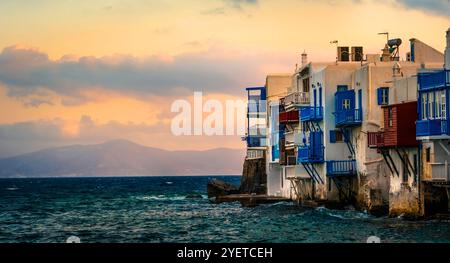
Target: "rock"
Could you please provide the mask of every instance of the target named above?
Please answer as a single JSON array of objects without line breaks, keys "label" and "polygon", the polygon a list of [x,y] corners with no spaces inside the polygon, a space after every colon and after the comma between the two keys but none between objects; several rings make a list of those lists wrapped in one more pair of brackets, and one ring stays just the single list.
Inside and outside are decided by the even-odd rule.
[{"label": "rock", "polygon": [[243,168],[243,172],[240,186],[239,191],[242,194],[267,194],[267,176],[266,171],[265,158],[260,159],[253,159],[245,160]]},{"label": "rock", "polygon": [[193,194],[189,194],[184,197],[187,199],[201,199],[203,198],[202,195],[195,193],[191,193]]},{"label": "rock", "polygon": [[233,194],[237,194],[239,193],[239,189],[235,186],[229,183],[217,179],[213,179],[209,181],[208,182],[207,186],[208,198],[214,198],[220,196],[228,195]]}]

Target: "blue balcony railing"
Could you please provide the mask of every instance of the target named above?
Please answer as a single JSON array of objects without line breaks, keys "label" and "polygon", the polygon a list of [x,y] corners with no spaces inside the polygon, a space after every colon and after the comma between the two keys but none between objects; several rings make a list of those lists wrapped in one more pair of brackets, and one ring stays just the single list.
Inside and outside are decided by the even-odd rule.
[{"label": "blue balcony railing", "polygon": [[335,124],[337,127],[340,126],[357,126],[361,124],[362,122],[362,110],[360,109],[354,109],[350,110],[345,110],[332,113],[335,115]]},{"label": "blue balcony railing", "polygon": [[423,90],[436,88],[440,88],[444,86],[449,83],[446,78],[446,74],[450,74],[450,71],[446,70],[440,70],[440,71],[421,73],[418,74],[418,82],[419,90]]},{"label": "blue balcony railing", "polygon": [[324,162],[324,149],[323,145],[319,145],[319,146],[315,148],[315,149],[310,146],[302,146],[298,147],[298,149],[297,158],[299,163],[320,163]]},{"label": "blue balcony railing", "polygon": [[430,119],[426,120],[418,120],[416,123],[416,136],[433,136],[446,135],[450,135],[450,119]]},{"label": "blue balcony railing", "polygon": [[328,161],[326,162],[327,170],[327,176],[333,177],[334,176],[357,175],[356,164],[356,160],[344,160],[342,161]]},{"label": "blue balcony railing", "polygon": [[265,147],[266,145],[266,137],[264,136],[255,136],[251,135],[253,136],[248,136],[246,137],[247,147]]},{"label": "blue balcony railing", "polygon": [[307,106],[300,108],[300,121],[304,122],[307,121],[319,121],[323,119],[323,107]]}]

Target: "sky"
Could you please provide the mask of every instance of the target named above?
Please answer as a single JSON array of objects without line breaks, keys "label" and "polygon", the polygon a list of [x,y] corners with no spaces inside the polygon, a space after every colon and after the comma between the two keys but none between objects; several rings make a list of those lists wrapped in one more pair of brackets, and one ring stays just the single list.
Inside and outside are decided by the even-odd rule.
[{"label": "sky", "polygon": [[[366,53],[379,53],[386,39],[376,33],[388,31],[391,37],[401,37],[405,44],[409,38],[417,38],[441,51],[445,50],[445,31],[450,27],[450,0],[226,0],[39,0],[1,0],[0,5],[0,150],[0,158],[63,145],[97,143],[115,139],[127,139],[148,146],[171,150],[202,150],[216,148],[234,148],[241,149],[245,147],[239,136],[173,136],[170,129],[171,120],[177,114],[170,111],[171,103],[178,99],[192,100],[193,91],[202,91],[206,100],[245,99],[245,86],[263,86],[268,73],[293,73],[302,52],[307,51],[309,61],[333,61],[335,56],[335,47],[329,41],[338,40],[340,45],[363,46]],[[406,45],[401,49],[403,54],[410,48]]]}]

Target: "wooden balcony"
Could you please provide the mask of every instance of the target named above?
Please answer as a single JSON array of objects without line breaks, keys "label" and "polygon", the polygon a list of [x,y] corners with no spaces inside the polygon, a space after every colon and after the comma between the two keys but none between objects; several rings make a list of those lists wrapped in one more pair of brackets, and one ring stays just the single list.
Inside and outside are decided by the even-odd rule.
[{"label": "wooden balcony", "polygon": [[294,123],[299,122],[299,114],[298,110],[292,110],[294,111],[290,111],[280,112],[279,115],[279,122],[282,123]]},{"label": "wooden balcony", "polygon": [[369,132],[367,133],[368,145],[369,148],[381,148],[385,146],[384,143],[384,132],[380,131],[376,132]]}]

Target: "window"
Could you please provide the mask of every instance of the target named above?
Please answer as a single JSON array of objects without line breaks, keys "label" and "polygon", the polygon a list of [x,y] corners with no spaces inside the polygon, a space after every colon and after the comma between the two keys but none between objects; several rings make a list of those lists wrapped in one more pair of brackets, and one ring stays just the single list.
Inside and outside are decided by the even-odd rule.
[{"label": "window", "polygon": [[443,90],[441,91],[440,92],[440,115],[442,119],[446,119],[447,118],[446,109],[446,92],[447,91]]},{"label": "window", "polygon": [[426,113],[427,105],[427,98],[426,93],[422,93],[424,94],[421,94],[421,119],[423,120],[427,119],[427,111]]},{"label": "window", "polygon": [[330,143],[343,142],[344,140],[342,132],[338,130],[330,130]]},{"label": "window", "polygon": [[378,105],[388,105],[389,103],[389,88],[387,87],[381,87],[377,89],[377,95]]},{"label": "window", "polygon": [[350,99],[344,99],[342,102],[342,108],[343,110],[347,110],[350,109]]},{"label": "window", "polygon": [[430,162],[431,156],[430,157],[431,153],[431,150],[429,146],[427,149],[426,147],[426,162]]},{"label": "window", "polygon": [[393,126],[393,118],[394,120],[393,108],[389,108],[388,111],[388,126],[391,127]]},{"label": "window", "polygon": [[440,119],[441,117],[441,102],[440,95],[441,91],[437,91],[435,94],[436,99],[435,108],[435,115],[436,119]]},{"label": "window", "polygon": [[430,119],[434,119],[434,106],[433,108],[434,104],[434,94],[432,93],[428,93],[428,118]]},{"label": "window", "polygon": [[304,78],[303,81],[303,92],[309,92],[310,88],[309,86],[310,82],[309,83],[309,78]]}]

